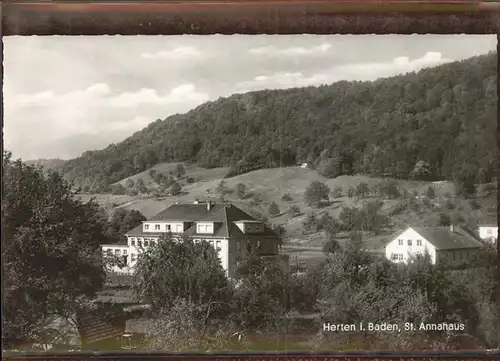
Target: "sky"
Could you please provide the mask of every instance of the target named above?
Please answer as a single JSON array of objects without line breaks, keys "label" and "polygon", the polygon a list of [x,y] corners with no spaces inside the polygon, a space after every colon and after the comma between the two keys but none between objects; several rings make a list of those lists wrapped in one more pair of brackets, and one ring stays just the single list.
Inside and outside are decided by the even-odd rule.
[{"label": "sky", "polygon": [[263,89],[280,89],[328,84],[341,80],[374,80],[487,53],[496,49],[495,35],[277,35],[183,36],[54,36],[4,37],[4,148],[13,152],[13,157],[25,160],[44,158],[71,159],[88,150],[100,149],[124,139],[156,120],[178,113],[184,113],[203,103],[233,94]]}]

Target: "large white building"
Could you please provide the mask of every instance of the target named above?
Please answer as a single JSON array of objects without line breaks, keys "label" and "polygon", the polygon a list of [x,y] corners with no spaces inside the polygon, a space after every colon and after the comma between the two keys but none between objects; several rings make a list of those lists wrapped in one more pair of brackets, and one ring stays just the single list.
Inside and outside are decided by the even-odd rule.
[{"label": "large white building", "polygon": [[156,245],[165,233],[170,233],[175,236],[187,236],[195,241],[204,240],[210,243],[216,250],[228,277],[234,277],[237,268],[241,262],[248,258],[251,254],[263,257],[277,257],[287,263],[287,258],[279,254],[280,237],[264,223],[257,220],[232,204],[217,204],[210,202],[201,203],[197,202],[190,204],[175,204],[126,233],[127,244],[110,244],[102,246],[103,253],[114,255],[124,260],[126,265],[122,267],[114,266],[113,272],[129,274],[133,273],[137,260],[138,255]]},{"label": "large white building", "polygon": [[428,253],[433,264],[445,260],[453,262],[467,260],[474,253],[483,247],[482,243],[476,239],[469,233],[458,227],[451,226],[449,227],[411,227],[400,233],[385,246],[385,254],[388,259],[397,263],[407,263],[410,259],[418,254],[423,254]]}]

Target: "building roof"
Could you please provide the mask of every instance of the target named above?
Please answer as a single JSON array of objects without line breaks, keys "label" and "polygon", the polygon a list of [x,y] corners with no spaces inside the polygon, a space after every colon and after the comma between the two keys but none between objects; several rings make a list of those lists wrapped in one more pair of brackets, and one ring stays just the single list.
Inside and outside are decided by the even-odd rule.
[{"label": "building roof", "polygon": [[[245,234],[238,228],[234,222],[240,221],[249,222],[260,222],[253,217],[230,203],[218,204],[214,204],[213,204],[209,211],[205,203],[198,204],[176,204],[171,206],[147,221],[176,221],[193,222],[215,222],[214,234],[196,234],[196,224],[192,224],[183,234],[190,237],[195,236],[225,238],[256,237],[275,238],[279,237],[268,225],[264,224],[264,231],[257,234]],[[126,236],[159,236],[159,232],[143,232],[142,224],[127,232]]]},{"label": "building roof", "polygon": [[200,203],[196,204],[192,203],[193,204],[175,204],[169,207],[163,211],[154,216],[147,221],[187,221],[197,221],[209,217],[209,216],[219,212],[224,206],[224,204],[213,204],[210,210],[207,209],[207,205],[204,203]]},{"label": "building roof", "polygon": [[490,215],[488,215],[479,221],[479,227],[498,227],[498,220],[496,216]]},{"label": "building roof", "polygon": [[484,245],[469,233],[458,227],[455,227],[453,231],[448,227],[410,227],[434,246],[438,250],[464,249],[471,248],[482,248]]}]

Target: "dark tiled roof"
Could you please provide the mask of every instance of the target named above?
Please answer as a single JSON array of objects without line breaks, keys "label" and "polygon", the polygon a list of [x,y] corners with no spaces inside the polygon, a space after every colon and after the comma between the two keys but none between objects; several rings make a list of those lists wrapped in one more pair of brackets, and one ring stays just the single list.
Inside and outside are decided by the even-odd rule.
[{"label": "dark tiled roof", "polygon": [[[250,237],[264,237],[275,238],[279,236],[268,226],[264,224],[264,232],[257,234],[244,234],[233,222],[242,221],[258,222],[255,218],[231,204],[214,204],[209,211],[205,203],[199,204],[177,204],[173,205],[147,221],[178,221],[201,222],[206,221],[215,223],[215,233],[209,235],[205,234],[201,235],[196,233],[196,225],[194,224],[183,233],[188,236],[219,237],[227,238]],[[141,224],[125,234],[128,236],[158,236],[159,232],[144,232]]]},{"label": "dark tiled roof", "polygon": [[483,244],[477,240],[471,235],[458,227],[455,227],[454,232],[451,231],[450,227],[410,227],[433,245],[436,249],[441,250],[475,248],[479,248],[483,247]]},{"label": "dark tiled roof", "polygon": [[219,212],[224,206],[223,204],[214,204],[210,210],[207,209],[207,205],[204,203],[197,204],[175,204],[156,215],[147,221],[158,221],[173,220],[180,221],[197,221],[208,217]]}]

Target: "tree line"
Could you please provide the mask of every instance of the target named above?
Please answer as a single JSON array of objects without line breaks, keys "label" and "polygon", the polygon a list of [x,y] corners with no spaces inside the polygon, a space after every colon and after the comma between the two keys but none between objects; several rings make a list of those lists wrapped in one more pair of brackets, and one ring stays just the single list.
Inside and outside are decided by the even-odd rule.
[{"label": "tree line", "polygon": [[85,152],[82,156],[67,162],[59,169],[67,179],[75,179],[78,183],[103,187],[145,170],[161,162],[191,161],[208,168],[225,166],[230,168],[227,177],[261,168],[295,165],[299,162],[306,162],[328,178],[344,174],[364,174],[370,176],[428,180],[460,180],[463,184],[488,183],[494,178],[496,106],[496,53],[489,54],[372,82],[344,81],[325,86],[277,90],[266,90],[236,95],[203,104],[185,114],[176,115],[157,121],[118,144],[113,144],[102,150]]}]

